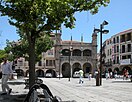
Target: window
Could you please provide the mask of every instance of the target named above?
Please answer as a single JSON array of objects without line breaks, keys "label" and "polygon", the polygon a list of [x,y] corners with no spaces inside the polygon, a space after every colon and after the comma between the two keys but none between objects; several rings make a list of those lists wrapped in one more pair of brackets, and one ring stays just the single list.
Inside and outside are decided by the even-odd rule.
[{"label": "window", "polygon": [[110,49],[110,56],[112,53],[112,49]]},{"label": "window", "polygon": [[121,42],[125,42],[125,35],[121,35]]},{"label": "window", "polygon": [[119,52],[119,46],[117,46],[117,52]]},{"label": "window", "polygon": [[109,41],[107,41],[107,45],[109,45]]},{"label": "window", "polygon": [[126,56],[122,56],[122,59],[126,59]]},{"label": "window", "polygon": [[107,51],[107,55],[109,56],[109,48]]},{"label": "window", "polygon": [[55,64],[55,60],[46,60],[46,66],[54,66]]},{"label": "window", "polygon": [[112,59],[110,57],[110,65],[112,65]]},{"label": "window", "polygon": [[117,64],[119,64],[119,56],[117,56]]},{"label": "window", "polygon": [[127,36],[127,41],[130,41],[131,39],[131,33],[128,33]]},{"label": "window", "polygon": [[125,45],[122,45],[122,53],[125,53]]},{"label": "window", "polygon": [[117,43],[119,43],[119,37],[117,37]]},{"label": "window", "polygon": [[128,55],[128,59],[131,59],[131,55]]},{"label": "window", "polygon": [[131,44],[128,44],[127,47],[127,51],[130,52],[131,52]]},{"label": "window", "polygon": [[113,64],[115,64],[115,58],[113,61]]},{"label": "window", "polygon": [[114,45],[116,42],[114,37],[113,40]]},{"label": "window", "polygon": [[116,45],[114,45],[114,53],[116,53]]}]

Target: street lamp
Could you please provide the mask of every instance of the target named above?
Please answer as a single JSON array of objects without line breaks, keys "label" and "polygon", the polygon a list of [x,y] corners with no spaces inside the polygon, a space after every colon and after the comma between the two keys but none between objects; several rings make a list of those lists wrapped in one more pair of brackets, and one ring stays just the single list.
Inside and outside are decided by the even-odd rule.
[{"label": "street lamp", "polygon": [[60,79],[60,74],[61,62],[62,50],[62,48],[59,53],[60,54],[59,57],[59,81]]},{"label": "street lamp", "polygon": [[[106,34],[109,33],[109,30],[103,30],[104,26],[109,24],[107,23],[109,22],[105,21],[101,24],[100,25],[100,29],[94,29],[94,30],[95,33],[99,33],[100,31],[100,84],[98,83],[100,85],[102,85],[102,34]],[[99,81],[98,80],[98,82],[99,82]]]},{"label": "street lamp", "polygon": [[69,53],[68,51],[69,55],[69,70],[70,68],[69,73],[69,80],[70,82],[70,78],[72,73],[71,70],[72,72],[71,67],[71,63],[70,65],[71,59],[71,53],[73,49],[73,47],[71,45],[69,48]]}]

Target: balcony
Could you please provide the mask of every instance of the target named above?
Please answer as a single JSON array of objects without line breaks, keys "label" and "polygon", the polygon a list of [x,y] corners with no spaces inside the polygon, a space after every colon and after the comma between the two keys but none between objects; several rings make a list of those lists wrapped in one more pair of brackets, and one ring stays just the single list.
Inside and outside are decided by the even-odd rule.
[{"label": "balcony", "polygon": [[[92,56],[82,56],[84,57],[80,56],[70,56],[70,60],[73,61],[91,61],[93,59]],[[69,60],[69,56],[61,56],[61,61],[68,61]]]}]

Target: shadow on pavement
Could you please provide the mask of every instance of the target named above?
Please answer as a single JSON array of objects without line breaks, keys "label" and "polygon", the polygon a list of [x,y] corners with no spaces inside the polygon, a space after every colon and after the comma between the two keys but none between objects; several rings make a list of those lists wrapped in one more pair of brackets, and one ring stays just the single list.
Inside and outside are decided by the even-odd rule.
[{"label": "shadow on pavement", "polygon": [[[20,85],[25,83],[23,82],[8,82],[8,84],[13,85]],[[1,85],[1,81],[0,83]]]},{"label": "shadow on pavement", "polygon": [[95,85],[76,85],[76,87],[83,87],[81,86],[86,87],[99,87]]},{"label": "shadow on pavement", "polygon": [[112,81],[112,83],[132,83],[131,81],[127,80],[124,80],[120,81]]},{"label": "shadow on pavement", "polygon": [[23,102],[27,94],[20,94],[18,95],[0,95],[0,102]]}]

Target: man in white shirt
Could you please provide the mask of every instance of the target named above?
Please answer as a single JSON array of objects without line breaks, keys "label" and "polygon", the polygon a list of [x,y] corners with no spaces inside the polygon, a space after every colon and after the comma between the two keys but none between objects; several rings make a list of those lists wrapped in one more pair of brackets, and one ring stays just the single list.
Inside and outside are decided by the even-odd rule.
[{"label": "man in white shirt", "polygon": [[7,61],[6,57],[5,59],[4,57],[3,62],[1,65],[2,77],[2,85],[1,83],[2,89],[2,94],[0,95],[3,95],[10,94],[12,90],[8,85],[8,82],[7,82],[9,78],[12,74],[13,73],[11,64],[8,62]]},{"label": "man in white shirt", "polygon": [[80,77],[79,81],[79,85],[80,84],[84,82],[82,78],[83,78],[83,72],[84,74],[83,70],[79,70]]}]

